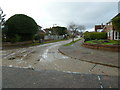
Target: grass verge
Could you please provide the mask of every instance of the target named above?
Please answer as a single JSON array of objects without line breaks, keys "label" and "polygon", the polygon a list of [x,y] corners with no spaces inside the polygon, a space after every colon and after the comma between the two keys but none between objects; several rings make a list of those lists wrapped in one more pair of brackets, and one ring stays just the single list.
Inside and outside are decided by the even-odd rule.
[{"label": "grass verge", "polygon": [[78,40],[73,41],[62,46],[68,46],[72,44],[77,42],[78,41],[82,39],[78,39]]}]

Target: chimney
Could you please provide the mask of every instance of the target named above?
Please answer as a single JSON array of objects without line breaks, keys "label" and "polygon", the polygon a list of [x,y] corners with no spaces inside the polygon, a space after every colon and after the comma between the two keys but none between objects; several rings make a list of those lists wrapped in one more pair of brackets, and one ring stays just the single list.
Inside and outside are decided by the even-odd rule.
[{"label": "chimney", "polygon": [[101,28],[103,28],[103,23],[101,23]]}]

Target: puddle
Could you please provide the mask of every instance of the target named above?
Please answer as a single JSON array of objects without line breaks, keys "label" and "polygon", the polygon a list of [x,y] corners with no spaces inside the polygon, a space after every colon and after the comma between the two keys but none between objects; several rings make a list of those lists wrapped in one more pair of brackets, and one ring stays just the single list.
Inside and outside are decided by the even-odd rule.
[{"label": "puddle", "polygon": [[35,52],[37,51],[33,51],[33,52],[30,53],[32,54],[37,53]]},{"label": "puddle", "polygon": [[12,57],[7,60],[13,60],[17,58],[14,57]]},{"label": "puddle", "polygon": [[18,58],[24,57],[22,56],[15,56]]},{"label": "puddle", "polygon": [[40,61],[40,59],[36,60],[39,61]]},{"label": "puddle", "polygon": [[50,53],[56,53],[54,52],[47,52]]}]

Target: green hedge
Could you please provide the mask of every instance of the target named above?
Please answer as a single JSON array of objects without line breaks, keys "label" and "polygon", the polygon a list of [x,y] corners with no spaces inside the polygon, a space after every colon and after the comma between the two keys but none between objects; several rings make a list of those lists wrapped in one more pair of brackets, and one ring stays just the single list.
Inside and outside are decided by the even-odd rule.
[{"label": "green hedge", "polygon": [[98,39],[97,40],[103,39],[107,39],[107,33],[105,32],[86,32],[85,34],[84,32],[84,37],[85,41],[94,40]]}]

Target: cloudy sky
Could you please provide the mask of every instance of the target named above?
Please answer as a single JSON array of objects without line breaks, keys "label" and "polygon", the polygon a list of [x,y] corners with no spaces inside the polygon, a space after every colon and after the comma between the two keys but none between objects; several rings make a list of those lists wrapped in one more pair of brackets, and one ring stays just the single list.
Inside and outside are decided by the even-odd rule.
[{"label": "cloudy sky", "polygon": [[43,28],[52,27],[54,23],[60,26],[65,26],[67,27],[70,22],[73,22],[77,24],[84,25],[85,25],[87,30],[91,30],[93,29],[95,24],[99,24],[104,23],[104,24],[107,22],[118,13],[118,1],[120,0],[106,0],[106,3],[105,0],[1,0],[0,2],[0,6],[3,10],[6,15],[6,20],[10,17],[15,14],[25,14],[31,17],[36,21],[38,25],[42,26]]}]

